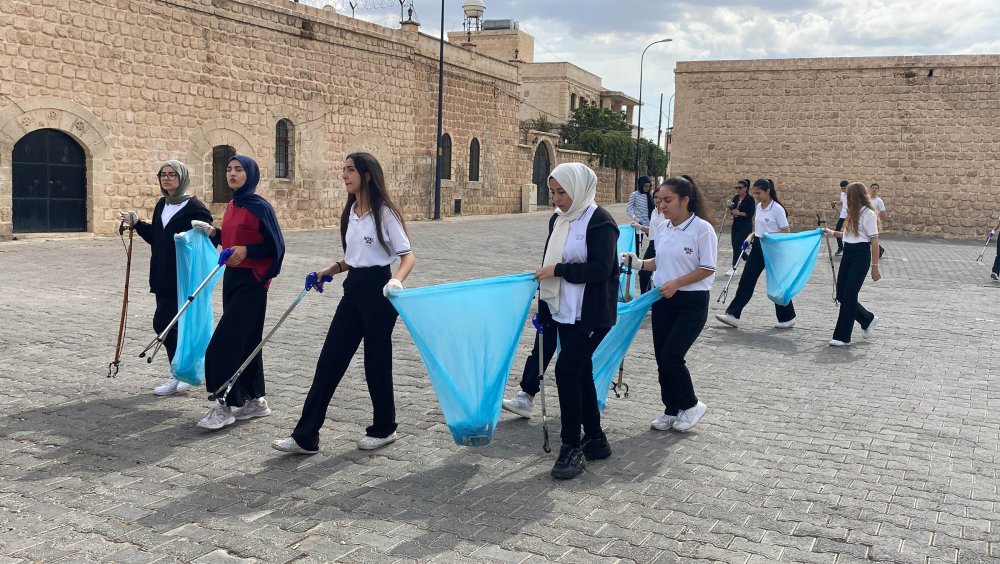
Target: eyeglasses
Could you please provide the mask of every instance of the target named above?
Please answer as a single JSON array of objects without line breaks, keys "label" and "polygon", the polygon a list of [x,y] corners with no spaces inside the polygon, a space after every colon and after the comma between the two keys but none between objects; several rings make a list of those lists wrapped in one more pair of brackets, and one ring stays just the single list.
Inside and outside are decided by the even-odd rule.
[{"label": "eyeglasses", "polygon": [[176,179],[179,177],[178,173],[174,172],[162,172],[157,175],[158,178],[163,179]]}]

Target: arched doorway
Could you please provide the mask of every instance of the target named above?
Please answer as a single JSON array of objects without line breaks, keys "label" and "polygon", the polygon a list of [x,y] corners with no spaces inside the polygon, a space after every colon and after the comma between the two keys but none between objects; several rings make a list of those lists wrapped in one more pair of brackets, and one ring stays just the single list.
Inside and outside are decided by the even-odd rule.
[{"label": "arched doorway", "polygon": [[541,142],[536,149],[535,155],[533,161],[532,182],[536,185],[537,193],[537,206],[549,206],[549,193],[547,180],[551,171],[551,167],[549,155],[546,145]]},{"label": "arched doorway", "polygon": [[87,211],[86,158],[82,147],[67,134],[53,129],[40,129],[24,136],[15,144],[12,153],[12,207],[13,231],[17,233],[38,232],[83,232],[87,230]]}]

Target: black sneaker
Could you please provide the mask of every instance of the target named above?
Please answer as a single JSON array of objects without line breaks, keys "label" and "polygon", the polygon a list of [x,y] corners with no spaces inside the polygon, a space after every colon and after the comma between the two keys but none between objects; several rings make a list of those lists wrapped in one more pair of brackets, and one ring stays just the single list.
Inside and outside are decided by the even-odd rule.
[{"label": "black sneaker", "polygon": [[559,456],[554,466],[551,471],[551,477],[558,479],[571,479],[577,476],[584,471],[586,463],[584,455],[581,448],[562,445]]},{"label": "black sneaker", "polygon": [[609,458],[612,454],[612,450],[604,432],[592,438],[587,436],[583,437],[580,448],[584,456],[587,461],[601,460]]}]

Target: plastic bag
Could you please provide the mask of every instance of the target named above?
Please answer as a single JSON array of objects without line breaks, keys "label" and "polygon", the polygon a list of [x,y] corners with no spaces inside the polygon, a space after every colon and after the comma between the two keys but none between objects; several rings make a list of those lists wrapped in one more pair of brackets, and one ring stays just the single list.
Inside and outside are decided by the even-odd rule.
[{"label": "plastic bag", "polygon": [[[636,229],[630,224],[618,225],[619,234],[616,261],[622,252],[636,252]],[[623,271],[620,276],[618,298],[619,302],[626,302],[626,288],[630,287],[628,296],[633,297],[637,296],[638,270],[632,268],[631,277],[629,277],[628,273]]]},{"label": "plastic bag", "polygon": [[[172,375],[177,380],[200,387],[204,382],[205,353],[213,332],[214,320],[212,305],[212,292],[224,268],[219,270],[194,300],[178,321],[177,349],[171,362]],[[174,235],[176,251],[178,295],[178,309],[183,307],[189,297],[219,263],[219,254],[206,235],[198,230],[193,229]]]},{"label": "plastic bag", "polygon": [[760,238],[760,242],[765,262],[768,298],[774,303],[785,306],[803,289],[811,276],[816,264],[823,233],[822,229],[795,233],[765,234]]},{"label": "plastic bag", "polygon": [[593,365],[593,372],[599,407],[602,411],[605,409],[608,392],[611,385],[617,374],[618,369],[637,333],[646,314],[650,309],[653,303],[661,298],[658,288],[654,288],[631,301],[617,304],[617,321],[596,349],[592,357]]}]

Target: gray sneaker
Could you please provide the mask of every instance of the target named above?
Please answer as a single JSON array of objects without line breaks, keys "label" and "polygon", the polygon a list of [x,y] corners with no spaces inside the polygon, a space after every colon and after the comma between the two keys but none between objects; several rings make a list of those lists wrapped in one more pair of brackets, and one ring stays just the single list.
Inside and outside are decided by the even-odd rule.
[{"label": "gray sneaker", "polygon": [[232,414],[235,420],[245,420],[258,417],[265,417],[270,415],[271,413],[265,398],[257,398],[246,402],[244,406],[232,408]]},{"label": "gray sneaker", "polygon": [[197,424],[198,427],[213,430],[217,430],[234,423],[235,419],[232,414],[231,410],[228,406],[217,404],[211,408],[208,412]]},{"label": "gray sneaker", "polygon": [[532,418],[533,402],[523,390],[517,392],[514,398],[509,400],[504,399],[502,403],[503,408],[524,418]]}]

